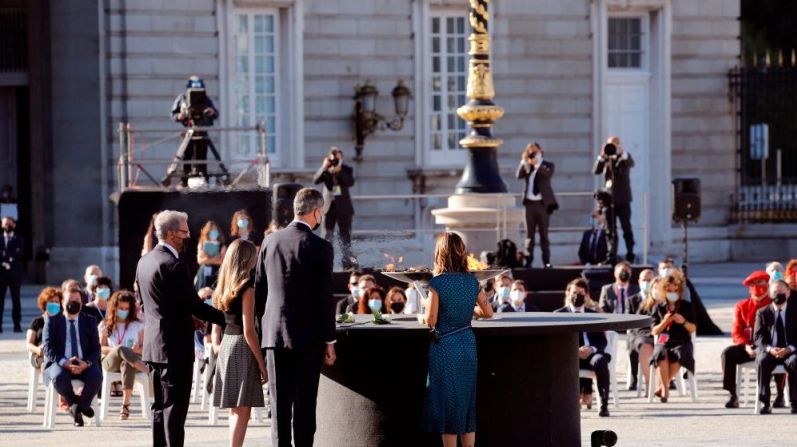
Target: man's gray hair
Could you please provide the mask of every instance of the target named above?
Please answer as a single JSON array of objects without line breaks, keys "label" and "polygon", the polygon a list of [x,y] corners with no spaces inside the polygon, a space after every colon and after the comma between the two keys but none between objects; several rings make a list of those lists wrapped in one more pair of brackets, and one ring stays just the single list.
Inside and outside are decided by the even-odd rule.
[{"label": "man's gray hair", "polygon": [[296,194],[293,205],[294,214],[297,216],[301,216],[310,214],[316,209],[324,207],[324,200],[322,195],[318,190],[311,188],[303,188]]},{"label": "man's gray hair", "polygon": [[188,218],[188,213],[171,210],[166,210],[157,214],[155,218],[154,224],[156,235],[159,241],[163,241],[169,231],[175,231],[180,229],[180,223],[183,221],[187,222]]}]

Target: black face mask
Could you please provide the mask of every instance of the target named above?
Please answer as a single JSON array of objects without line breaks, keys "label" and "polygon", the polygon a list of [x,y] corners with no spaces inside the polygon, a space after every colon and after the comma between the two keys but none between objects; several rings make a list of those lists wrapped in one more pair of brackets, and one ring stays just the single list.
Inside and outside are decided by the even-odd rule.
[{"label": "black face mask", "polygon": [[391,304],[391,308],[394,313],[401,313],[406,305],[402,302],[394,302],[392,303]]},{"label": "black face mask", "polygon": [[81,309],[81,303],[77,301],[71,301],[66,304],[66,309],[67,313],[71,315],[75,315],[79,313]]},{"label": "black face mask", "polygon": [[15,228],[15,227],[11,225],[7,225],[3,227],[4,232],[9,233],[13,232]]},{"label": "black face mask", "polygon": [[620,281],[625,282],[627,282],[630,278],[631,277],[630,273],[626,270],[622,270],[619,274],[619,277]]},{"label": "black face mask", "polygon": [[785,303],[787,299],[787,297],[784,293],[780,293],[773,297],[773,302],[777,305],[781,305]]},{"label": "black face mask", "polygon": [[319,218],[316,223],[312,228],[312,229],[310,230],[315,231],[320,227],[321,223],[321,219]]},{"label": "black face mask", "polygon": [[585,295],[581,294],[575,294],[571,296],[572,300],[572,303],[574,307],[580,307],[584,305],[585,301]]}]

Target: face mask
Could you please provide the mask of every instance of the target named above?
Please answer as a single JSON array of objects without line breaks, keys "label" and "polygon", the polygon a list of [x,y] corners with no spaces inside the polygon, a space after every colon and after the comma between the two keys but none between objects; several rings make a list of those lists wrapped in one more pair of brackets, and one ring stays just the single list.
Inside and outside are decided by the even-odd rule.
[{"label": "face mask", "polygon": [[585,295],[583,294],[573,294],[575,295],[571,295],[572,305],[575,307],[582,307],[585,303]]},{"label": "face mask", "polygon": [[219,231],[217,230],[211,230],[208,235],[210,239],[218,239],[219,235]]},{"label": "face mask", "polygon": [[351,292],[352,297],[356,298],[355,299],[359,298],[360,294],[360,290],[359,288],[355,286],[356,287],[352,287]]},{"label": "face mask", "polygon": [[106,300],[109,298],[110,294],[110,289],[108,288],[103,287],[101,288],[96,289],[96,293],[97,297],[101,300]]},{"label": "face mask", "polygon": [[95,284],[96,284],[97,277],[98,276],[93,274],[88,276],[87,283],[88,286],[92,286]]},{"label": "face mask", "polygon": [[77,301],[69,301],[66,305],[66,309],[67,313],[71,315],[75,315],[79,313],[81,308],[81,303]]},{"label": "face mask", "polygon": [[752,294],[757,297],[760,297],[767,294],[768,290],[768,286],[764,285],[758,285],[750,287]]},{"label": "face mask", "polygon": [[379,299],[370,299],[369,298],[368,303],[369,308],[373,311],[377,311],[381,310],[382,305],[382,301]]},{"label": "face mask", "polygon": [[391,308],[394,313],[401,313],[405,307],[405,303],[401,302],[395,302],[391,303]]},{"label": "face mask", "polygon": [[783,280],[783,273],[779,271],[775,271],[771,274],[770,279],[770,283],[775,281],[778,280]]},{"label": "face mask", "polygon": [[8,233],[12,233],[14,231],[15,227],[11,225],[8,225],[3,227],[4,232]]},{"label": "face mask", "polygon": [[119,309],[118,311],[117,309],[117,318],[121,320],[125,320],[127,319],[129,314],[129,310],[123,310]]},{"label": "face mask", "polygon": [[773,303],[777,305],[781,305],[785,303],[787,299],[787,296],[783,293],[779,293],[772,298]]},{"label": "face mask", "polygon": [[525,297],[525,293],[518,290],[515,290],[510,292],[510,300],[511,300],[513,304],[518,305],[522,304],[524,301]]},{"label": "face mask", "polygon": [[678,293],[674,292],[668,292],[666,295],[667,300],[672,303],[678,301],[679,297]]},{"label": "face mask", "polygon": [[211,297],[205,300],[204,299],[204,303],[210,306],[213,306],[213,302],[212,297]]},{"label": "face mask", "polygon": [[664,267],[666,268],[663,268],[659,269],[659,276],[662,277],[667,277],[665,276],[669,275],[669,270],[671,269]]},{"label": "face mask", "polygon": [[317,218],[316,223],[312,228],[312,231],[315,231],[320,227],[321,223],[321,217]]},{"label": "face mask", "polygon": [[249,224],[248,220],[241,218],[243,219],[238,219],[237,224],[238,228],[241,229],[247,229]]},{"label": "face mask", "polygon": [[507,287],[503,287],[503,286],[498,288],[498,294],[501,298],[505,299],[510,297],[510,289]]},{"label": "face mask", "polygon": [[639,283],[640,291],[645,294],[646,294],[649,292],[650,288],[650,282],[648,281],[643,281]]},{"label": "face mask", "polygon": [[627,282],[630,278],[631,277],[630,273],[626,270],[622,270],[619,274],[618,276],[621,282]]},{"label": "face mask", "polygon": [[46,305],[46,311],[50,317],[58,314],[61,312],[61,307],[59,303],[48,302]]}]

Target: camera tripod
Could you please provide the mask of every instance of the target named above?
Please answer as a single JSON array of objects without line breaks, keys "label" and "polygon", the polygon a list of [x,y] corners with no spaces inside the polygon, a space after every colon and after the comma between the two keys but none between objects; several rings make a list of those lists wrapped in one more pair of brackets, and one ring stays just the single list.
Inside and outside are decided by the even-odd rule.
[{"label": "camera tripod", "polygon": [[[193,146],[193,153],[194,161],[200,161],[198,151],[200,145],[205,143],[212,153],[214,157],[219,164],[220,173],[208,174],[206,163],[190,163],[192,167],[192,171],[191,175],[199,174],[205,177],[213,176],[220,178],[222,184],[228,184],[230,175],[211,139],[205,131],[197,131],[194,127],[189,127],[185,132],[180,145],[161,182],[163,186],[169,186],[171,182],[171,177],[175,176],[180,166],[186,164],[185,158],[185,154],[190,145]],[[181,177],[186,177],[185,170]],[[200,155],[204,157],[205,153]]]}]

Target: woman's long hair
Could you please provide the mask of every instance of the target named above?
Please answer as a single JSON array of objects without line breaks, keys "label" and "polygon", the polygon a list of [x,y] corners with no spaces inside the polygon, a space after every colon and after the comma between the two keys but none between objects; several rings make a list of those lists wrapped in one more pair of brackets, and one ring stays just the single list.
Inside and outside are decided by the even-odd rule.
[{"label": "woman's long hair", "polygon": [[679,297],[678,301],[682,301],[684,296],[685,283],[685,279],[682,273],[679,269],[672,267],[666,276],[660,278],[656,286],[651,288],[651,291],[656,291],[661,297],[665,297],[668,292],[668,286],[673,285],[677,286],[676,292]]},{"label": "woman's long hair", "polygon": [[372,312],[368,304],[372,294],[377,292],[382,302],[382,306],[380,310],[381,313],[387,313],[387,309],[385,303],[386,294],[384,288],[378,286],[374,286],[367,289],[363,295],[358,301],[358,307],[357,314],[371,314]]},{"label": "woman's long hair", "polygon": [[247,240],[237,239],[230,244],[225,255],[219,271],[217,285],[213,293],[213,303],[216,308],[221,310],[226,311],[235,298],[240,294],[243,288],[251,278],[251,274],[256,265],[257,259],[257,249],[255,245]]},{"label": "woman's long hair", "polygon": [[237,225],[238,218],[244,218],[248,220],[249,225],[247,229],[250,233],[254,233],[253,226],[253,220],[250,214],[244,209],[240,209],[234,213],[231,219],[231,228],[230,232],[231,238],[235,238],[239,237],[239,229]]},{"label": "woman's long hair", "polygon": [[437,238],[434,257],[434,275],[445,273],[468,272],[468,267],[466,247],[462,239],[458,234],[451,232],[444,232]]},{"label": "woman's long hair", "polygon": [[791,259],[787,264],[785,268],[784,275],[784,279],[791,289],[797,289],[797,281],[795,281],[795,272],[797,272],[797,259]]},{"label": "woman's long hair", "polygon": [[225,239],[221,229],[215,221],[209,219],[204,225],[201,230],[198,243],[200,248],[202,248],[205,241],[210,240],[209,234],[211,230],[216,229],[219,233],[217,240],[221,246],[225,244]]},{"label": "woman's long hair", "polygon": [[651,279],[650,288],[646,300],[642,303],[641,308],[644,314],[651,314],[652,310],[658,303],[656,297],[659,293],[657,288],[661,278],[656,276],[652,281]]},{"label": "woman's long hair", "polygon": [[126,322],[130,322],[138,320],[136,301],[134,293],[124,289],[113,293],[109,299],[105,319],[106,335],[110,336],[114,332],[117,321],[117,310],[120,303],[125,302],[129,304],[129,312]]},{"label": "woman's long hair", "polygon": [[141,255],[142,257],[148,253],[157,245],[158,241],[157,237],[155,233],[155,227],[154,225],[155,219],[158,213],[153,213],[152,217],[148,226],[147,231],[144,237],[142,250]]}]

